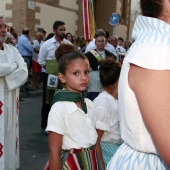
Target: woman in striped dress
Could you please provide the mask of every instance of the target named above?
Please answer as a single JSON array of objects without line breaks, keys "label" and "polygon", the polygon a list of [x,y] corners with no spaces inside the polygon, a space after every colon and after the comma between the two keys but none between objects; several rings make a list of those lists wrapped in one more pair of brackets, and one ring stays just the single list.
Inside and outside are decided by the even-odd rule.
[{"label": "woman in striped dress", "polygon": [[133,31],[132,36],[135,41],[129,50],[124,60],[119,81],[118,96],[120,120],[121,136],[124,142],[119,148],[107,166],[107,170],[168,170],[170,167],[170,95],[169,89],[170,89],[170,19],[170,0],[140,0],[140,4],[142,13],[142,17],[140,14],[136,19]]}]

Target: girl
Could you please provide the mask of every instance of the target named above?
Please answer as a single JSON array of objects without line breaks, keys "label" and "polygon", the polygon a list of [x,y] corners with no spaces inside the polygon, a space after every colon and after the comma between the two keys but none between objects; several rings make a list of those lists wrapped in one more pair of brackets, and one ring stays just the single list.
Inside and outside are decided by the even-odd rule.
[{"label": "girl", "polygon": [[103,166],[104,167],[106,167],[111,158],[114,154],[115,152],[122,142],[120,135],[119,119],[118,110],[118,103],[117,99],[118,93],[118,81],[120,73],[121,68],[120,64],[112,60],[102,60],[100,64],[100,79],[102,86],[103,90],[99,95],[98,97],[94,99],[93,104],[94,102],[94,108],[95,108],[94,112],[96,119],[96,127],[98,135],[98,137],[96,147],[100,159]]},{"label": "girl", "polygon": [[97,134],[95,128],[95,123],[92,112],[93,110],[93,106],[91,101],[85,98],[84,93],[87,87],[89,80],[89,63],[87,58],[82,54],[77,51],[75,51],[75,47],[71,45],[63,44],[57,50],[55,54],[58,62],[58,66],[59,70],[58,77],[61,82],[63,86],[63,90],[57,91],[53,99],[53,104],[51,109],[49,113],[47,129],[46,129],[49,133],[49,148],[50,152],[49,159],[49,170],[59,170],[63,169],[76,170],[80,169],[82,170],[86,170],[90,169],[95,170],[102,169],[98,159],[94,146],[97,140]]}]

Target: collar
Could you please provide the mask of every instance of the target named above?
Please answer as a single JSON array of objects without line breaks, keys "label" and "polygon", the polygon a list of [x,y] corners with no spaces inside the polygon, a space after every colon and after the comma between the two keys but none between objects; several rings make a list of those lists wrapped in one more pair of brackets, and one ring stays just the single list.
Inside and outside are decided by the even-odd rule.
[{"label": "collar", "polygon": [[132,33],[132,37],[135,41],[135,43],[133,44],[140,43],[146,43],[144,42],[151,43],[158,43],[170,45],[170,25],[162,20],[156,18],[148,17],[143,16],[139,15],[136,20],[134,26],[133,32]]},{"label": "collar", "polygon": [[[65,102],[63,102],[67,109],[68,108],[69,108],[68,111],[69,114],[73,114],[75,111],[79,109],[75,103],[73,102],[63,101]],[[88,115],[88,110],[93,108],[92,102],[89,102],[87,98],[85,98],[85,100],[87,107],[87,113]],[[84,115],[86,115],[85,113]]]}]

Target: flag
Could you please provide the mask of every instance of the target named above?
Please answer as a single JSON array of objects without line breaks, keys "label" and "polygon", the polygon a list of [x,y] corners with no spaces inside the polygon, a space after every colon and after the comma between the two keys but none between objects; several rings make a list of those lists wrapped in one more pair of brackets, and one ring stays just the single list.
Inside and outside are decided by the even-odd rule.
[{"label": "flag", "polygon": [[89,18],[90,32],[90,39],[92,40],[94,38],[95,32],[95,26],[94,13],[93,0],[89,0]]},{"label": "flag", "polygon": [[85,39],[87,42],[90,38],[89,21],[89,16],[88,3],[89,5],[88,0],[83,0],[83,20],[84,34]]},{"label": "flag", "polygon": [[83,22],[84,32],[84,36],[86,40],[87,41],[92,40],[94,38],[95,30],[95,24],[94,15],[93,0],[83,0]]}]

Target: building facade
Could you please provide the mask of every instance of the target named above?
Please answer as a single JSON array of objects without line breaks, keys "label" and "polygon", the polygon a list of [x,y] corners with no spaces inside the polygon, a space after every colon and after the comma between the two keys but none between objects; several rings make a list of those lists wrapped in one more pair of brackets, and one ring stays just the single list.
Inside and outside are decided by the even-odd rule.
[{"label": "building facade", "polygon": [[[35,32],[44,28],[47,32],[47,34],[53,32],[52,26],[55,20],[63,20],[66,24],[67,32],[71,32],[74,35],[80,36],[84,35],[83,26],[82,4],[82,0],[0,0],[0,16],[4,16],[9,26],[14,26],[17,31],[18,35],[20,35],[23,28],[28,27],[33,37],[35,36]],[[97,28],[101,28],[107,31],[109,31],[110,35],[114,34],[123,38],[131,40],[131,31],[133,26],[133,22],[135,22],[131,20],[131,0],[94,0],[94,15]],[[115,12],[120,14],[121,18],[120,24],[114,28],[114,27],[109,24],[109,19],[112,13],[116,13]]]}]

